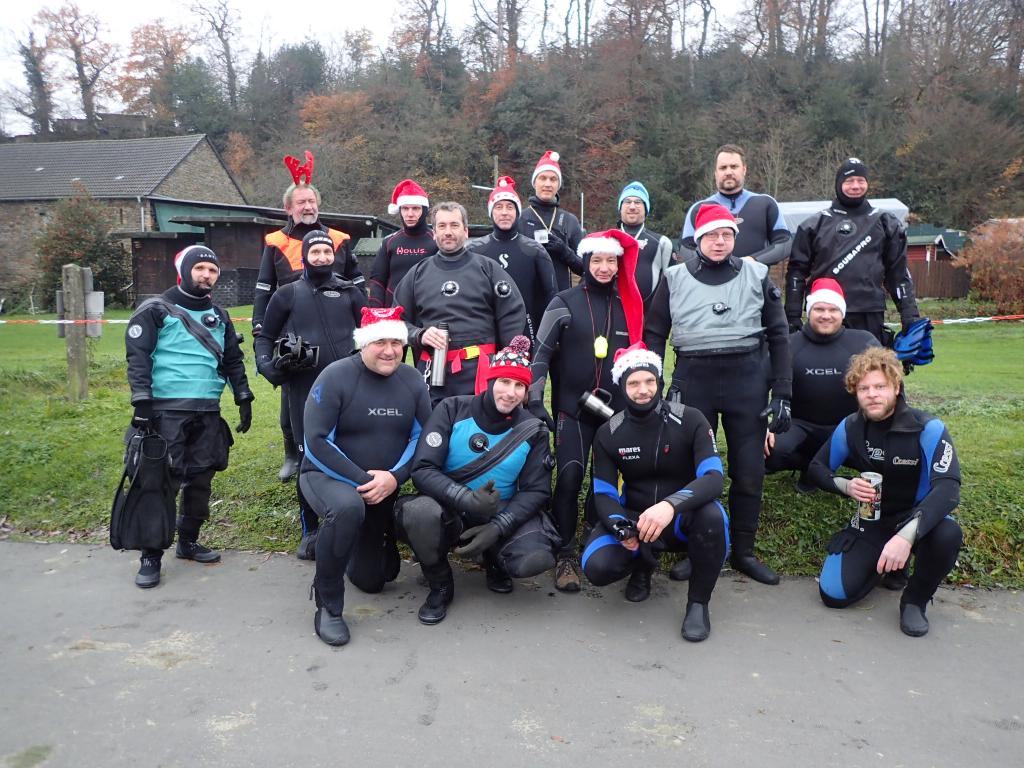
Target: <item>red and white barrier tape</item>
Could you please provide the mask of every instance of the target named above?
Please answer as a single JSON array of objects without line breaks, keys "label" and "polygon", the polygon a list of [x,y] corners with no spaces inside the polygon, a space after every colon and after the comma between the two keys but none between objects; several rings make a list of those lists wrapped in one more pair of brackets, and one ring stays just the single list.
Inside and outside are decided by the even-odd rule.
[{"label": "red and white barrier tape", "polygon": [[[75,325],[102,324],[121,325],[129,323],[129,319],[91,319],[75,320],[43,319],[20,319],[8,320],[0,319],[0,325],[8,324],[13,325]],[[977,323],[993,321],[1017,321],[1024,320],[1024,314],[1011,315],[939,320],[931,320],[933,325],[944,325]],[[248,317],[233,317],[231,322],[251,322],[252,318]]]}]

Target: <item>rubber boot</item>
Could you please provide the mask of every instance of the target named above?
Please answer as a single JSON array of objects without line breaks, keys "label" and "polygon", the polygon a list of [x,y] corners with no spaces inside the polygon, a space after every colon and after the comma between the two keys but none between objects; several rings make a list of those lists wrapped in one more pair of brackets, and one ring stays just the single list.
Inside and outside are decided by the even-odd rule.
[{"label": "rubber boot", "polygon": [[278,474],[278,478],[282,483],[287,482],[296,476],[299,468],[299,459],[297,450],[292,439],[286,437],[284,441],[285,457]]},{"label": "rubber boot", "polygon": [[638,562],[634,566],[626,586],[624,595],[626,600],[634,603],[645,601],[650,597],[652,580],[653,569],[646,563]]},{"label": "rubber boot", "polygon": [[687,606],[681,629],[682,637],[689,642],[700,642],[708,638],[711,630],[707,603],[689,602]]},{"label": "rubber boot", "polygon": [[692,574],[692,563],[688,557],[678,561],[672,568],[669,573],[670,580],[677,581],[688,581]]},{"label": "rubber boot", "polygon": [[425,572],[430,589],[426,599],[419,609],[418,617],[422,624],[431,625],[440,623],[446,616],[447,608],[454,599],[455,585],[450,565],[446,561],[429,574]]},{"label": "rubber boot", "polygon": [[929,623],[925,615],[926,605],[920,606],[910,602],[906,602],[901,599],[900,608],[900,627],[904,634],[914,637],[921,637],[927,634],[929,630]]},{"label": "rubber boot", "polygon": [[512,579],[502,566],[498,562],[496,558],[485,554],[484,561],[486,580],[486,586],[490,591],[501,594],[506,594],[512,592],[514,587]]},{"label": "rubber boot", "polygon": [[730,557],[731,566],[736,570],[763,584],[772,585],[777,585],[780,579],[777,573],[769,567],[758,560],[754,553],[754,540],[755,536],[754,532],[734,531],[732,535],[732,551]]},{"label": "rubber boot", "polygon": [[341,646],[347,644],[350,639],[350,631],[341,613],[335,614],[330,612],[323,604],[314,582],[310,588],[311,598],[315,599],[317,608],[314,618],[314,628],[317,635],[322,641],[331,646]]}]

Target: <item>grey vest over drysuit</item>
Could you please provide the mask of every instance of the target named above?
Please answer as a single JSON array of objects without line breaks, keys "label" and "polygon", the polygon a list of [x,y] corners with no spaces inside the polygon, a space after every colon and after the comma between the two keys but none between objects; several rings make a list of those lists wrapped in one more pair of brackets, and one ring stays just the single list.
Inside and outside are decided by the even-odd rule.
[{"label": "grey vest over drysuit", "polygon": [[666,270],[672,327],[671,342],[678,352],[685,354],[716,354],[739,353],[755,350],[760,346],[764,330],[762,315],[764,304],[763,282],[768,271],[768,266],[744,259],[739,273],[732,279],[722,285],[707,285],[696,279],[683,264]]}]

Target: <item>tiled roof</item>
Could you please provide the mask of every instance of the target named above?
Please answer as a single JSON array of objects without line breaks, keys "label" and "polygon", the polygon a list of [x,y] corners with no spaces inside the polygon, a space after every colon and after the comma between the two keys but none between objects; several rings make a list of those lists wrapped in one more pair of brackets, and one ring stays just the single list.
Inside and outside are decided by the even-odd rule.
[{"label": "tiled roof", "polygon": [[99,198],[118,198],[150,195],[199,143],[206,140],[204,133],[184,136],[115,140],[97,140],[0,144],[0,200],[50,199],[67,197],[73,193],[73,184],[81,183],[92,196]]}]

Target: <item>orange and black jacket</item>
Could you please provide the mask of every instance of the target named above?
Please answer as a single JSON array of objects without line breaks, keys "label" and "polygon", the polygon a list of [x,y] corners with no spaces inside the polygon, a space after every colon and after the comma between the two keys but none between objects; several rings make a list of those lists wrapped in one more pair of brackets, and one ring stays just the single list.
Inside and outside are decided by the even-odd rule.
[{"label": "orange and black jacket", "polygon": [[359,269],[357,260],[350,250],[350,235],[318,223],[313,225],[297,224],[289,219],[289,224],[280,230],[268,234],[264,239],[265,244],[255,287],[253,315],[253,329],[258,329],[262,324],[270,299],[278,287],[292,282],[302,275],[302,238],[315,228],[327,232],[334,243],[336,256],[334,272],[362,290],[365,279]]}]

